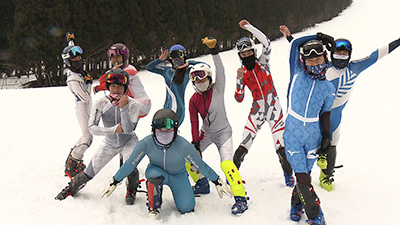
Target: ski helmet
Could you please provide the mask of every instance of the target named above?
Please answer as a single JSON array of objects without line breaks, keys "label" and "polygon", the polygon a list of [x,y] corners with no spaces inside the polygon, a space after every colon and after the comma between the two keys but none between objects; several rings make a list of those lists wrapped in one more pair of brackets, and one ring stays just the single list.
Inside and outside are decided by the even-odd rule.
[{"label": "ski helmet", "polygon": [[120,43],[116,43],[111,46],[110,47],[107,52],[108,57],[110,58],[114,56],[118,56],[121,55],[123,56],[123,60],[124,66],[127,63],[129,55],[129,51],[128,47],[124,44]]},{"label": "ski helmet", "polygon": [[67,67],[71,68],[72,64],[71,63],[71,59],[76,57],[77,56],[81,56],[83,53],[83,51],[81,47],[79,46],[68,46],[64,48],[61,54],[63,61],[67,66]]},{"label": "ski helmet", "polygon": [[[189,76],[192,81],[193,86],[196,91],[196,92],[201,93],[209,90],[211,86],[212,82],[212,71],[209,65],[205,63],[198,63],[190,67]],[[195,82],[197,80],[202,80],[206,78],[207,76],[209,81],[207,88],[199,88]]]},{"label": "ski helmet", "polygon": [[176,44],[172,46],[169,49],[169,57],[170,59],[179,58],[184,58],[186,61],[186,50],[183,45],[178,44]]},{"label": "ski helmet", "polygon": [[[336,68],[342,69],[347,66],[350,61],[352,50],[352,46],[350,42],[346,39],[338,39],[336,40],[335,41],[335,50],[331,52],[331,58],[333,66],[338,67]],[[342,50],[347,50],[349,53],[349,55],[343,55],[335,54],[336,51],[340,51]]]},{"label": "ski helmet", "polygon": [[109,90],[109,86],[112,84],[124,85],[124,93],[126,93],[128,89],[129,81],[129,77],[128,73],[125,70],[118,68],[114,69],[112,69],[107,72],[105,83],[106,83],[107,90]]},{"label": "ski helmet", "polygon": [[[175,112],[170,109],[159,109],[154,115],[152,121],[152,125],[153,140],[157,143],[162,145],[165,147],[169,147],[176,138],[177,137],[178,127],[178,118]],[[162,130],[160,129],[165,128],[168,130],[172,128],[174,128],[174,136],[171,142],[166,144],[161,144],[157,139],[155,130],[157,129]]]}]

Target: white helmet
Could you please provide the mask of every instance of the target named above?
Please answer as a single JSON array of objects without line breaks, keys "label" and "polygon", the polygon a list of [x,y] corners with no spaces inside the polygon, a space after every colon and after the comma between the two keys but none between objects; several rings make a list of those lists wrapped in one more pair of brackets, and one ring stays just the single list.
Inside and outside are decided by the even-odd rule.
[{"label": "white helmet", "polygon": [[[210,89],[212,82],[212,71],[209,65],[205,63],[200,63],[193,65],[190,69],[189,75],[192,82],[193,86],[197,93],[202,93],[207,91]],[[194,81],[206,79],[204,78],[208,77],[208,83],[202,82],[204,83],[194,83],[196,82]]]}]

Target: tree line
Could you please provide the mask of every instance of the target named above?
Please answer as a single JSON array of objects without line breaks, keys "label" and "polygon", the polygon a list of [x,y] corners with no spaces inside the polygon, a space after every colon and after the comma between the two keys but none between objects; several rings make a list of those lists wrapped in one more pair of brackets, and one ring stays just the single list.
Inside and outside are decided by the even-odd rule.
[{"label": "tree line", "polygon": [[143,69],[146,64],[160,55],[162,49],[168,48],[174,44],[179,43],[185,46],[189,58],[198,56],[206,53],[206,48],[200,43],[200,39],[205,36],[217,37],[221,50],[228,50],[234,48],[236,40],[250,34],[239,28],[238,21],[245,18],[268,35],[272,40],[281,37],[278,26],[285,23],[294,32],[299,31],[316,23],[328,20],[336,16],[344,9],[351,4],[352,0],[192,0],[126,0],[122,1],[102,0],[51,0],[14,0],[4,2],[0,12],[2,16],[0,26],[0,72],[8,74],[14,70],[17,75],[31,73],[36,74],[37,80],[36,87],[65,85],[65,78],[62,73],[63,65],[60,55],[62,49],[66,46],[65,33],[69,31],[74,33],[76,39],[75,43],[84,49],[83,55],[86,69],[96,78],[106,71],[108,67],[108,60],[106,51],[111,44],[121,42],[127,45],[130,50],[130,57],[129,62],[139,69]]}]

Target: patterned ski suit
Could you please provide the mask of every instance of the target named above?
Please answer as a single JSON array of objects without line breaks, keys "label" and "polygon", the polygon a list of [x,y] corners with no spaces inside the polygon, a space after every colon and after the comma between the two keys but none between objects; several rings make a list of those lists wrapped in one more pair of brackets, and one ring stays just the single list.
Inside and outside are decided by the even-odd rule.
[{"label": "patterned ski suit", "polygon": [[187,161],[191,163],[197,169],[208,178],[213,181],[218,180],[218,175],[203,161],[193,145],[180,136],[177,137],[170,147],[166,149],[156,144],[153,139],[153,135],[149,135],[142,140],[138,142],[128,160],[117,172],[113,178],[117,181],[121,181],[133,171],[144,157],[146,154],[148,157],[150,162],[147,167],[145,175],[147,179],[152,178],[157,178],[162,176],[164,179],[162,184],[170,186],[176,206],[181,213],[192,212],[195,206],[195,199],[193,191],[186,172],[185,163]]},{"label": "patterned ski suit", "polygon": [[86,84],[84,77],[82,74],[74,72],[67,68],[63,71],[65,72],[67,77],[67,84],[70,90],[75,97],[76,104],[75,107],[76,116],[78,120],[82,133],[82,135],[75,145],[72,149],[71,155],[76,159],[82,160],[84,154],[87,149],[91,144],[93,138],[92,134],[88,131],[88,123],[91,109],[92,105],[91,92],[91,84]]},{"label": "patterned ski suit", "polygon": [[253,99],[252,107],[245,126],[243,133],[241,144],[243,146],[249,151],[253,141],[264,122],[268,122],[271,130],[274,143],[275,150],[282,146],[284,148],[283,135],[285,125],[282,110],[272,78],[270,71],[269,61],[271,52],[270,41],[261,31],[251,25],[246,25],[247,30],[251,32],[263,45],[263,51],[253,70],[248,70],[244,66],[244,78],[237,78],[236,85],[235,99],[239,102],[243,102],[245,87],[246,85],[252,93]]},{"label": "patterned ski suit", "polygon": [[395,49],[400,45],[400,39],[397,39],[389,44],[375,51],[370,55],[362,59],[358,60],[351,61],[345,68],[339,69],[335,67],[330,63],[326,74],[327,78],[334,86],[336,90],[335,100],[332,107],[331,118],[331,125],[332,145],[335,146],[338,144],[340,136],[340,125],[342,116],[342,112],[348,101],[355,85],[355,81],[359,74],[370,66],[377,62],[377,61],[391,52]]},{"label": "patterned ski suit", "polygon": [[309,174],[317,157],[316,151],[319,149],[322,138],[322,133],[319,118],[324,112],[330,111],[334,98],[334,86],[327,80],[315,80],[310,78],[306,73],[299,58],[299,45],[309,40],[316,39],[316,35],[312,35],[297,39],[292,42],[289,61],[290,65],[290,81],[288,91],[288,114],[286,120],[286,125],[284,135],[286,154],[287,158],[291,165],[295,173],[305,173]]},{"label": "patterned ski suit", "polygon": [[[175,69],[169,66],[158,65],[166,61],[159,60],[161,59],[156,59],[146,65],[146,70],[155,73],[160,74],[164,78],[166,86],[166,97],[163,108],[173,110],[177,114],[179,121],[178,126],[182,125],[185,115],[185,103],[184,98],[187,85],[190,79],[189,76],[189,69],[187,69],[185,75],[183,83],[179,85],[175,84],[173,80],[175,73]],[[199,62],[193,61],[188,61],[189,65],[194,65]]]},{"label": "patterned ski suit", "polygon": [[[202,153],[210,144],[215,143],[219,151],[221,162],[228,160],[233,161],[233,155],[232,129],[227,118],[224,101],[225,83],[225,71],[219,54],[212,55],[216,70],[215,82],[207,92],[199,93],[194,93],[189,102],[189,108],[192,132],[192,138],[194,143],[200,141],[200,149]],[[199,122],[198,113],[204,121],[200,132],[199,131]]]},{"label": "patterned ski suit", "polygon": [[[94,135],[100,135],[105,137],[97,152],[93,156],[87,168],[83,172],[92,179],[116,154],[121,154],[124,162],[129,158],[129,157],[137,143],[138,139],[134,131],[136,128],[139,118],[140,107],[141,103],[137,100],[129,98],[129,103],[122,109],[118,106],[113,105],[108,98],[105,96],[96,101],[90,116],[89,127],[90,132]],[[123,132],[122,134],[114,133],[119,123],[122,125]],[[100,119],[103,121],[104,127],[99,126]]]},{"label": "patterned ski suit", "polygon": [[[135,67],[129,64],[123,69],[129,74],[129,77],[128,96],[129,96],[134,99],[137,100],[138,106],[140,106],[140,114],[139,112],[140,118],[144,117],[149,113],[151,106],[151,101],[147,94],[141,81],[138,75],[137,76],[138,72]],[[96,92],[100,91],[104,91],[107,90],[106,84],[105,82],[108,71],[100,77],[98,86],[96,86]]]}]

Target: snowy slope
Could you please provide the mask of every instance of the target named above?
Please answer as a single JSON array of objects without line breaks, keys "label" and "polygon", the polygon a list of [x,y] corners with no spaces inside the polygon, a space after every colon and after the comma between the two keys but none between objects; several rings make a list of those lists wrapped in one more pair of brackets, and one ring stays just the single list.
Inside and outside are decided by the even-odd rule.
[{"label": "snowy slope", "polygon": [[[1,224],[102,224],[293,224],[289,219],[289,210],[291,189],[284,186],[282,171],[273,148],[272,139],[267,125],[261,130],[243,164],[241,170],[242,178],[246,180],[246,188],[251,199],[249,210],[239,218],[231,215],[230,210],[233,200],[226,197],[220,199],[212,186],[211,194],[196,199],[195,213],[182,215],[176,210],[169,188],[164,188],[162,212],[159,221],[147,217],[146,196],[140,193],[134,206],[126,206],[124,200],[125,188],[122,184],[108,200],[98,197],[108,181],[118,169],[118,158],[112,161],[74,198],[70,197],[61,202],[54,200],[55,195],[67,184],[68,179],[63,176],[64,163],[70,147],[77,141],[80,131],[74,112],[74,100],[67,87],[48,88],[0,91],[0,115],[2,127],[0,135],[0,151],[2,158],[0,165],[0,206]],[[399,206],[398,179],[399,168],[397,164],[400,156],[397,140],[399,132],[400,120],[396,112],[399,93],[400,73],[395,69],[400,57],[400,49],[396,50],[362,73],[358,80],[352,97],[344,112],[341,141],[338,147],[338,164],[345,165],[335,173],[335,190],[328,193],[318,186],[319,169],[316,164],[312,174],[315,189],[321,200],[321,204],[328,224],[400,224],[400,219],[397,215]],[[399,27],[398,1],[392,0],[354,0],[353,4],[338,17],[294,36],[298,37],[320,31],[338,38],[343,37],[352,41],[354,49],[352,59],[363,58],[375,50],[400,37]],[[240,64],[235,50],[221,53],[227,76],[226,93],[226,105],[229,119],[233,129],[234,147],[238,146],[251,101],[250,91],[246,90],[245,102],[238,104],[233,97],[235,85],[236,70]],[[272,43],[272,74],[283,107],[286,108],[286,93],[288,81],[288,42],[282,38]],[[152,101],[152,108],[150,115],[140,120],[137,130],[138,137],[142,138],[150,133],[150,120],[155,111],[161,108],[165,97],[163,80],[157,75],[142,70],[140,77]],[[213,145],[204,152],[204,158],[219,174],[223,174],[219,166],[219,155]],[[103,138],[95,137],[92,146],[87,152],[84,159],[87,164]],[[188,116],[180,128],[180,134],[191,141],[190,124]],[[148,161],[146,157],[138,167],[142,178]],[[211,55],[195,59],[212,64]],[[187,102],[194,91],[189,83],[186,95]],[[304,216],[300,224],[305,224]],[[98,98],[102,92],[93,97]]]}]

